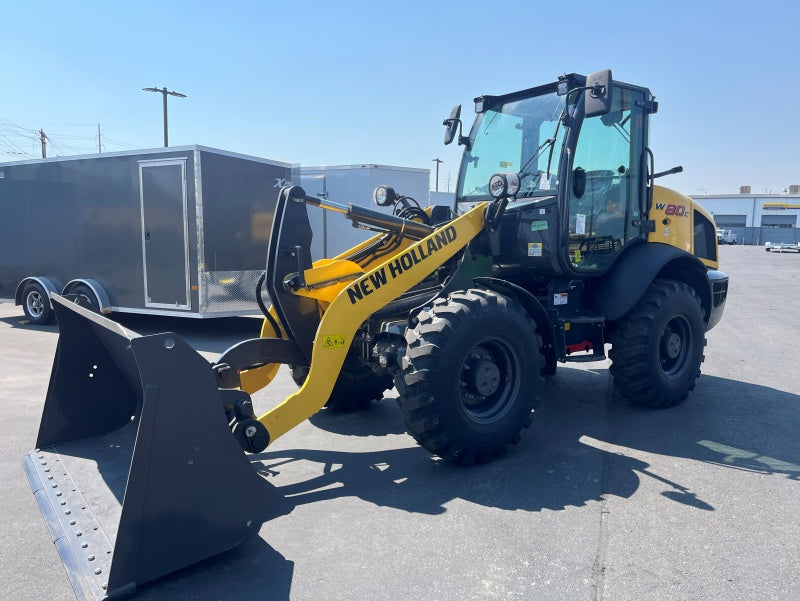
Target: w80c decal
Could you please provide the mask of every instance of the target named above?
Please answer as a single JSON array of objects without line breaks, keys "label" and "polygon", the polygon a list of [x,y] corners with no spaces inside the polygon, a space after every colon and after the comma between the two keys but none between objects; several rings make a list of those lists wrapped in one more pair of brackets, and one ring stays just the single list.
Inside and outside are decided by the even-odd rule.
[{"label": "w80c decal", "polygon": [[663,203],[656,203],[656,210],[663,210],[666,215],[681,217],[689,217],[689,213],[684,205],[669,204]]}]

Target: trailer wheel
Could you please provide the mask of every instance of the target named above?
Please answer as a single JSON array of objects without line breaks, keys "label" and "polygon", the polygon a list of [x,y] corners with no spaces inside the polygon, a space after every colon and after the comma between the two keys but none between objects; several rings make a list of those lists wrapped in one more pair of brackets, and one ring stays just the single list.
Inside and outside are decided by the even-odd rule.
[{"label": "trailer wheel", "polygon": [[705,343],[705,325],[700,301],[693,289],[684,283],[670,280],[656,280],[630,312],[615,324],[611,340],[612,344],[610,372],[619,391],[634,404],[654,408],[664,408],[676,405],[685,400],[699,378]]},{"label": "trailer wheel", "polygon": [[437,299],[431,309],[420,312],[416,327],[406,332],[406,351],[401,372],[396,375],[395,382],[399,392],[398,403],[404,415],[407,430],[422,447],[448,461],[461,464],[483,463],[505,453],[509,445],[519,442],[521,429],[529,427],[544,364],[542,345],[535,324],[514,300],[490,290],[473,289],[454,293],[445,299]]},{"label": "trailer wheel", "polygon": [[[351,352],[344,364],[325,407],[337,412],[351,412],[365,409],[375,400],[381,400],[385,391],[392,387],[392,375],[387,371],[364,360],[360,357],[354,357],[355,353]],[[292,377],[298,386],[302,386],[307,376],[309,368],[304,366],[291,366]]]},{"label": "trailer wheel", "polygon": [[76,286],[71,290],[70,294],[76,298],[73,302],[96,313],[100,313],[100,307],[99,302],[94,292],[88,286],[81,284]]},{"label": "trailer wheel", "polygon": [[49,295],[47,291],[37,282],[31,282],[25,288],[23,292],[22,299],[23,310],[29,322],[34,325],[46,325],[53,321],[54,316],[54,312],[50,304]]}]

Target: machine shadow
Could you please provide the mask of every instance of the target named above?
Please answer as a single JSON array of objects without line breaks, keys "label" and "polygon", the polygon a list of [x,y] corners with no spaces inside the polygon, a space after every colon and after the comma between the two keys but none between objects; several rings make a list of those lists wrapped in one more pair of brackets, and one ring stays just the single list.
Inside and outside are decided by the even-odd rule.
[{"label": "machine shadow", "polygon": [[216,601],[220,599],[235,599],[239,601],[260,601],[266,599],[281,601],[290,599],[291,586],[294,573],[294,563],[286,558],[258,536],[252,536],[236,548],[173,573],[138,588],[136,599],[142,601],[160,601],[164,599],[185,597],[186,591],[193,591],[192,598],[201,601]]},{"label": "machine shadow", "polygon": [[365,436],[384,436],[394,434],[402,434],[406,432],[402,418],[396,405],[395,396],[390,396],[372,404],[363,410],[351,412],[340,412],[324,409],[311,416],[308,421],[319,429],[343,435],[360,437]]},{"label": "machine shadow", "polygon": [[[437,459],[418,447],[361,452],[345,452],[297,449],[270,451],[253,456],[260,472],[275,484],[283,499],[273,504],[274,517],[289,513],[299,505],[351,495],[376,505],[428,514],[444,513],[446,503],[458,498],[489,507],[536,512],[546,509],[557,510],[601,500],[608,494],[627,499],[638,489],[641,478],[652,478],[663,484],[663,497],[706,511],[715,509],[703,499],[703,491],[669,479],[630,452],[640,451],[693,460],[736,469],[800,479],[800,451],[795,438],[799,425],[800,396],[767,387],[703,375],[689,399],[680,406],[665,410],[653,410],[632,406],[614,390],[607,369],[583,370],[565,368],[546,384],[533,425],[520,444],[494,463],[469,467],[453,466]],[[378,406],[348,417],[322,412],[311,421],[314,425],[349,436],[365,436],[402,429],[400,412],[389,398]],[[296,476],[291,464],[302,461],[317,464],[318,470],[283,486],[279,482]],[[391,419],[400,426],[379,426],[382,419]]]}]

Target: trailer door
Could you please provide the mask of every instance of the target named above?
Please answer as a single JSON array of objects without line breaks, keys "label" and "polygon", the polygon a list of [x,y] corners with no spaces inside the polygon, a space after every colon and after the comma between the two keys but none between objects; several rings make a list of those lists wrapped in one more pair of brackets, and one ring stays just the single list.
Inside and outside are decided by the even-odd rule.
[{"label": "trailer door", "polygon": [[186,194],[186,158],[172,160],[144,161],[139,162],[144,277],[145,306],[150,308],[189,309],[188,247],[187,240],[188,236]]}]

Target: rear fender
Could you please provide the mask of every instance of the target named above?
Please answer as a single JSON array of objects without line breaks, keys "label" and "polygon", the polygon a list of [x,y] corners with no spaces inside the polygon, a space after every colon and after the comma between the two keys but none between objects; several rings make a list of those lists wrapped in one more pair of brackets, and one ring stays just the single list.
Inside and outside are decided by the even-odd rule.
[{"label": "rear fender", "polygon": [[85,285],[94,293],[95,297],[98,301],[100,313],[105,314],[111,313],[111,303],[107,293],[100,283],[93,279],[74,279],[67,283],[64,287],[61,293],[64,296],[71,294],[75,287],[81,285]]},{"label": "rear fender", "polygon": [[48,294],[59,294],[61,290],[61,283],[55,278],[47,276],[30,276],[21,280],[16,289],[15,294],[15,305],[21,305],[23,302],[23,293],[26,286],[31,283],[35,282],[42,286],[46,290]]},{"label": "rear fender", "polygon": [[691,286],[697,293],[700,298],[704,312],[704,320],[708,323],[711,310],[711,291],[707,275],[707,267],[697,258],[678,248],[663,243],[647,243],[633,246],[619,258],[605,276],[587,282],[588,293],[585,297],[593,299],[595,310],[609,321],[617,320],[629,312],[642,296],[653,281],[658,278],[665,278],[683,282]]}]

